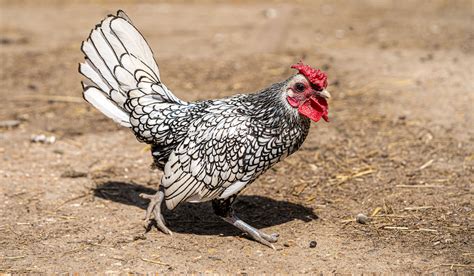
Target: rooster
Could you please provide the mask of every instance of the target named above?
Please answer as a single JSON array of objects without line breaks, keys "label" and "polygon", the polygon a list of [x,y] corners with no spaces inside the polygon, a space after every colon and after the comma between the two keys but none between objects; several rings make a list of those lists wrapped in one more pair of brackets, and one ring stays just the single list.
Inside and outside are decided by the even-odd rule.
[{"label": "rooster", "polygon": [[165,224],[161,209],[162,201],[170,211],[183,202],[193,203],[211,201],[216,214],[257,241],[272,248],[279,234],[267,234],[249,225],[237,217],[232,208],[232,204],[239,192],[272,166],[299,149],[308,134],[311,120],[317,122],[322,118],[328,122],[328,97],[326,74],[301,63],[291,66],[299,72],[285,80],[253,94],[242,94],[222,99],[186,102],[178,98],[161,82],[159,69],[149,45],[124,12],[119,10],[116,15],[110,15],[93,29],[81,48],[86,60],[79,65],[79,71],[86,79],[82,82],[84,99],[108,117],[125,127],[131,128],[138,140],[151,145],[151,152],[155,165],[164,172],[159,189],[155,195],[141,194],[142,197],[150,200],[145,217],[147,223],[154,219],[158,228],[164,233],[173,234]]}]

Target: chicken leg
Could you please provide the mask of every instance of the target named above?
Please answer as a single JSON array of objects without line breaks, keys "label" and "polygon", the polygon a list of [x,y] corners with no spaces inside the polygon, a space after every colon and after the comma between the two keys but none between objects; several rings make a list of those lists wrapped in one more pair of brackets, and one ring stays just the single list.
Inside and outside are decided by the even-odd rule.
[{"label": "chicken leg", "polygon": [[276,243],[280,234],[274,233],[269,235],[251,226],[236,216],[232,207],[232,204],[236,197],[235,195],[225,199],[217,199],[212,201],[213,208],[216,215],[220,216],[223,220],[233,225],[242,231],[247,234],[255,240],[273,249],[275,249],[272,243]]},{"label": "chicken leg", "polygon": [[144,194],[145,193],[140,194],[140,197],[150,200],[149,204],[147,208],[145,217],[145,221],[148,225],[153,218],[156,222],[156,225],[159,230],[166,234],[172,235],[172,231],[171,231],[166,227],[164,218],[161,212],[161,205],[163,201],[164,197],[164,192],[160,185],[158,192],[154,195]]}]

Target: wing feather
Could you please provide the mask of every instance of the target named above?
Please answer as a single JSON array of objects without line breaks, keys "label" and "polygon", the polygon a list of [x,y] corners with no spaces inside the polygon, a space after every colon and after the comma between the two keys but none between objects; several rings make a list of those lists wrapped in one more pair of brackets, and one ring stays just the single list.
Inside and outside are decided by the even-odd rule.
[{"label": "wing feather", "polygon": [[[175,208],[179,203],[187,201],[205,201],[213,199],[224,193],[226,197],[238,192],[250,181],[255,172],[246,169],[247,163],[245,154],[238,154],[246,151],[241,149],[247,148],[257,140],[251,134],[250,130],[251,119],[244,116],[229,115],[223,114],[209,113],[196,120],[190,127],[188,133],[193,133],[185,138],[171,154],[165,166],[162,184],[165,189],[165,196],[166,204],[169,209]],[[226,127],[230,124],[235,125],[234,129]],[[229,186],[234,188],[228,190]]]}]

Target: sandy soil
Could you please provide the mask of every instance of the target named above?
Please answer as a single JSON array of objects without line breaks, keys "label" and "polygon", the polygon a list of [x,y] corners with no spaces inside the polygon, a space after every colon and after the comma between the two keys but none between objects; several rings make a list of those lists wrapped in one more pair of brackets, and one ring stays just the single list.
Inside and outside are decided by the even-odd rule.
[{"label": "sandy soil", "polygon": [[[362,1],[301,1],[293,3],[235,1],[231,3],[153,3],[133,1],[90,1],[86,3],[54,1],[2,1],[0,11],[0,96],[2,100],[0,139],[0,272],[228,272],[243,273],[280,272],[287,273],[348,272],[473,273],[473,239],[474,93],[473,68],[474,38],[472,1],[389,1]],[[161,173],[150,169],[151,159],[144,144],[139,144],[129,131],[118,127],[82,100],[77,63],[83,59],[78,47],[91,28],[107,14],[120,8],[126,11],[149,41],[159,62],[164,82],[180,97],[186,100],[214,98],[260,89],[293,73],[289,66],[300,59],[325,69],[330,75],[329,89],[333,96],[330,113],[331,123],[316,123],[302,149],[278,165],[245,190],[236,204],[237,212],[250,223],[269,232],[278,232],[281,236],[275,251],[250,240],[212,214],[210,204],[184,205],[165,215],[174,236],[167,236],[153,229],[145,234],[142,220],[146,203],[137,196],[142,192],[152,193],[158,185]],[[57,137],[54,144],[31,143],[31,136],[40,134]],[[355,216],[360,213],[370,216],[367,224],[355,223]],[[7,128],[5,120],[16,120]],[[312,241],[318,242],[314,249],[309,246]]]}]

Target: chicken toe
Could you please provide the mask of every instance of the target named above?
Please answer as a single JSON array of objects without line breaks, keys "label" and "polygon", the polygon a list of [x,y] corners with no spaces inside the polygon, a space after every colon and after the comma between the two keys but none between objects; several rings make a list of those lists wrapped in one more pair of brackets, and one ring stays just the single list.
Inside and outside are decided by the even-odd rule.
[{"label": "chicken toe", "polygon": [[164,218],[161,212],[161,204],[164,198],[164,193],[161,188],[155,195],[144,194],[140,194],[140,197],[151,200],[150,201],[146,211],[145,217],[145,221],[148,226],[154,218],[157,228],[161,231],[166,234],[172,235],[172,231],[171,231],[166,227]]}]

